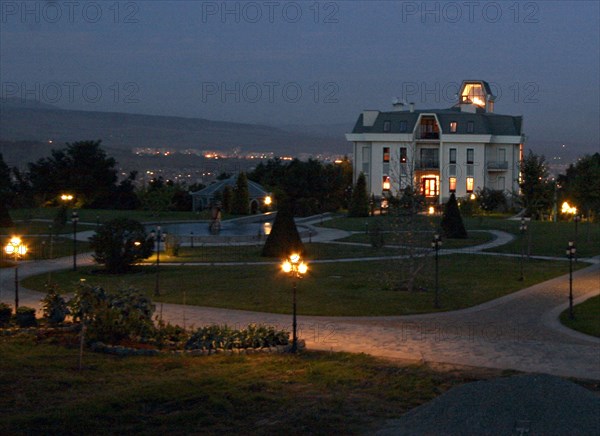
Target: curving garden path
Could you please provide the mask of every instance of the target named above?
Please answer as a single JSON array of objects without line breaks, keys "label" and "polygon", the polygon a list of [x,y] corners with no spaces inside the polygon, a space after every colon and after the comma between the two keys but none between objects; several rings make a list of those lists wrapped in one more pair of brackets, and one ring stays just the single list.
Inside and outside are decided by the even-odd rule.
[{"label": "curving garden path", "polygon": [[[575,332],[564,327],[558,322],[558,314],[567,307],[568,276],[561,276],[478,306],[458,311],[419,315],[383,317],[332,317],[298,316],[299,334],[310,349],[364,353],[392,359],[403,359],[525,371],[600,380],[600,339]],[[165,321],[190,327],[214,323],[245,326],[250,323],[267,323],[291,330],[291,316],[274,314],[170,304],[158,304],[157,310]],[[577,303],[600,293],[600,257],[588,260],[592,265],[574,273],[574,295]],[[72,258],[63,258],[49,261],[23,262],[20,266],[20,278],[71,267]],[[0,300],[13,305],[14,295],[13,270],[0,270]],[[467,249],[471,253],[509,242],[513,236],[495,230],[495,241]],[[20,296],[21,304],[39,308],[40,293],[21,288]],[[312,240],[330,240],[342,237],[340,231],[321,230]],[[79,265],[92,264],[91,255],[79,255]],[[454,253],[462,250],[445,250]]]}]

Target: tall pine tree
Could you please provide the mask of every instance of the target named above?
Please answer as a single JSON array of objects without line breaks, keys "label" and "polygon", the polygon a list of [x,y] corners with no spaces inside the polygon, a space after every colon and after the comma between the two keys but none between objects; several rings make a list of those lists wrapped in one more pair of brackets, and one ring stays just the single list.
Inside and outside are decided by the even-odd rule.
[{"label": "tall pine tree", "polygon": [[288,198],[278,198],[278,211],[270,233],[266,241],[262,251],[262,256],[267,257],[287,258],[290,254],[294,253],[304,254],[305,250],[295,223],[292,211],[292,205]]},{"label": "tall pine tree", "polygon": [[463,223],[457,201],[454,193],[453,192],[445,206],[444,212],[441,223],[442,230],[445,237],[451,239],[466,239],[468,235]]},{"label": "tall pine tree", "polygon": [[241,172],[238,176],[235,187],[233,193],[231,208],[231,213],[238,215],[247,215],[249,212],[249,198],[248,181],[245,173]]},{"label": "tall pine tree", "polygon": [[367,190],[366,181],[365,175],[361,172],[358,177],[356,184],[353,189],[348,215],[350,217],[365,217],[369,216],[369,202]]}]

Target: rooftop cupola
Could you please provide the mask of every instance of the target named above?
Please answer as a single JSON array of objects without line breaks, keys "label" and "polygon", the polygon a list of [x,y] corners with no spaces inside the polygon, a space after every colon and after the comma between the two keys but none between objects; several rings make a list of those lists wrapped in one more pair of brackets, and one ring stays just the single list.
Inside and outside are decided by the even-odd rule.
[{"label": "rooftop cupola", "polygon": [[459,95],[459,102],[458,104],[462,112],[476,112],[478,109],[483,111],[492,113],[494,109],[494,103],[495,97],[492,93],[489,85],[486,81],[469,80],[462,83]]}]

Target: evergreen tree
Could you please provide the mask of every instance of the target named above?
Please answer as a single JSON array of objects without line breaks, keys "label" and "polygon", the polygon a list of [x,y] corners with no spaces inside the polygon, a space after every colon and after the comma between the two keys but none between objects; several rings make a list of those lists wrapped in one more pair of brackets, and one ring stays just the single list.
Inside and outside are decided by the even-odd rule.
[{"label": "evergreen tree", "polygon": [[276,257],[282,259],[287,257],[294,252],[304,254],[305,250],[296,226],[293,216],[291,202],[287,199],[278,199],[278,211],[270,233],[266,241],[262,251],[262,256],[267,257]]},{"label": "evergreen tree", "polygon": [[227,213],[231,213],[232,209],[233,193],[232,187],[228,185],[229,186],[225,186],[222,192],[222,208],[223,212]]},{"label": "evergreen tree", "polygon": [[10,227],[14,225],[10,216],[8,209],[8,205],[11,192],[11,187],[10,170],[4,161],[2,154],[0,152],[0,227]]},{"label": "evergreen tree", "polygon": [[238,176],[235,187],[233,193],[231,208],[231,213],[238,215],[247,215],[249,212],[249,198],[248,181],[245,173],[241,172]]},{"label": "evergreen tree", "polygon": [[348,216],[353,217],[365,217],[369,216],[369,201],[367,192],[366,179],[363,173],[361,172],[358,177],[357,181],[352,193],[351,201],[349,207],[349,211]]},{"label": "evergreen tree", "polygon": [[451,239],[465,239],[468,237],[467,232],[464,226],[456,198],[453,192],[445,206],[444,212],[441,223],[442,230],[445,237]]}]

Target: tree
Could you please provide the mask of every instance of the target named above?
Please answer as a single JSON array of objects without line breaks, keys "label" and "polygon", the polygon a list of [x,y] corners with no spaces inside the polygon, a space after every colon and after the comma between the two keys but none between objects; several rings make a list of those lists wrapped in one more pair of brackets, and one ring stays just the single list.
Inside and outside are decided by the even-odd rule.
[{"label": "tree", "polygon": [[522,161],[520,171],[521,169],[522,179],[520,184],[521,194],[521,201],[526,215],[536,219],[549,212],[552,204],[554,186],[548,179],[548,170],[546,166],[544,156],[539,156],[530,151],[529,154]]},{"label": "tree", "polygon": [[233,190],[231,186],[227,185],[222,191],[222,208],[223,212],[227,213],[231,213],[232,209],[233,194]]},{"label": "tree", "polygon": [[12,187],[10,175],[10,170],[3,158],[3,156],[0,152],[0,227],[10,227],[14,225],[9,213],[7,206],[11,195]]},{"label": "tree", "polygon": [[115,218],[99,227],[95,235],[90,238],[90,245],[95,254],[93,256],[97,263],[104,265],[106,270],[111,273],[123,273],[129,270],[136,261],[147,258],[153,253],[154,242],[152,238],[148,238],[144,226],[137,221],[126,218]]},{"label": "tree", "polygon": [[579,159],[575,164],[571,164],[566,171],[566,175],[560,175],[558,181],[564,192],[564,199],[576,207],[591,220],[596,220],[600,215],[600,152],[593,155],[587,155]]},{"label": "tree", "polygon": [[248,181],[245,173],[241,172],[238,176],[235,187],[233,191],[233,196],[231,206],[231,213],[238,215],[247,215],[249,212],[249,198]]},{"label": "tree", "polygon": [[294,252],[304,255],[305,249],[296,226],[292,213],[290,200],[280,195],[278,201],[278,211],[270,233],[266,241],[262,251],[262,256],[269,257],[285,258]]},{"label": "tree", "polygon": [[260,163],[252,172],[248,174],[248,178],[262,185],[271,191],[279,190],[284,192],[292,203],[294,215],[307,215],[337,210],[348,203],[346,197],[348,189],[352,184],[352,167],[350,161],[346,159],[339,163],[325,165],[319,161],[311,159],[305,162],[295,159],[290,162],[283,162],[279,159],[273,159],[265,163]]},{"label": "tree", "polygon": [[117,178],[116,161],[101,149],[101,141],[79,141],[71,144],[67,143],[67,148],[60,150],[52,150],[50,157],[39,159],[36,163],[29,163],[29,180],[34,193],[42,204],[55,201],[60,194],[66,192],[72,193],[80,206],[91,207],[101,207],[106,205],[110,200],[116,186]]},{"label": "tree", "polygon": [[353,217],[365,217],[369,216],[369,202],[367,190],[366,181],[365,175],[361,172],[358,177],[357,181],[352,193],[351,202],[350,201],[348,216]]},{"label": "tree", "polygon": [[457,202],[456,198],[453,192],[445,206],[443,216],[441,222],[441,226],[444,236],[451,239],[465,239],[468,237],[467,232],[464,226]]}]

